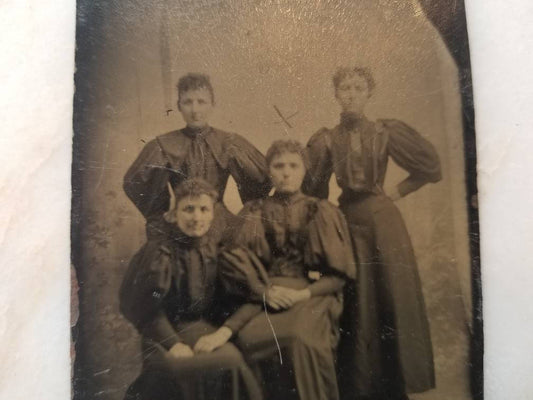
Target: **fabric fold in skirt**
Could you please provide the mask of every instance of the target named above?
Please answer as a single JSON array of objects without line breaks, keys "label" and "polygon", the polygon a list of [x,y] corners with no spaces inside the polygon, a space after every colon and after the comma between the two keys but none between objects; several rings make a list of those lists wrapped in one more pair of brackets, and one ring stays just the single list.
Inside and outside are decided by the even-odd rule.
[{"label": "fabric fold in skirt", "polygon": [[[143,343],[143,352],[144,360],[142,373],[130,387],[126,395],[125,400],[258,400],[262,399],[261,390],[252,372],[245,362],[240,352],[232,343],[228,343],[211,353],[196,355],[190,358],[176,359],[171,357],[161,345],[145,339]],[[180,324],[176,327],[179,334],[186,344],[192,347],[201,336],[215,332],[217,328],[204,320]]]},{"label": "fabric fold in skirt", "polygon": [[[342,296],[330,295],[326,296],[318,296],[296,304],[288,310],[279,312],[262,312],[255,317],[240,331],[236,342],[247,361],[262,382],[266,399],[335,400],[339,398],[335,367],[335,352],[339,338],[338,323],[342,308]],[[275,284],[295,288],[301,287],[297,281],[304,282],[304,288],[308,283],[305,279],[291,278],[275,278]]]},{"label": "fabric fold in skirt", "polygon": [[399,210],[387,196],[368,194],[357,197],[341,196],[340,207],[347,219],[358,264],[358,275],[356,283],[345,287],[345,309],[341,322],[342,337],[339,347],[339,379],[344,398],[352,400],[355,395],[366,395],[422,392],[435,387],[433,356],[429,328],[418,270],[410,238]]}]

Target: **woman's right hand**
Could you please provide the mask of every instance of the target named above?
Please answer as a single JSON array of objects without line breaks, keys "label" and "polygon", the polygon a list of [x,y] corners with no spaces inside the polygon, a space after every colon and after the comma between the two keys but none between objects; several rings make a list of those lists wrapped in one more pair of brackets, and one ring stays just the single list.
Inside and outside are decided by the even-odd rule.
[{"label": "woman's right hand", "polygon": [[194,353],[190,346],[187,345],[183,343],[179,342],[172,346],[168,351],[169,355],[174,358],[188,358],[194,356]]},{"label": "woman's right hand", "polygon": [[205,335],[199,338],[194,347],[194,353],[209,353],[226,344],[233,334],[232,330],[226,326],[220,327],[215,333]]}]

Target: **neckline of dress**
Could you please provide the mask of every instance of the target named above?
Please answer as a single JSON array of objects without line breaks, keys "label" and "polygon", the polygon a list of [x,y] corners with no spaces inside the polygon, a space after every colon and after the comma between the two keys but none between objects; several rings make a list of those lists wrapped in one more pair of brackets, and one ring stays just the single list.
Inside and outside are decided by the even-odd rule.
[{"label": "neckline of dress", "polygon": [[204,246],[208,244],[208,233],[200,237],[193,237],[186,235],[178,226],[174,226],[170,235],[171,240],[187,247],[194,248],[199,248]]},{"label": "neckline of dress", "polygon": [[306,197],[300,190],[299,191],[292,193],[282,193],[275,191],[273,195],[271,197],[275,200],[282,203],[287,204],[293,204],[298,201]]},{"label": "neckline of dress", "polygon": [[348,112],[344,112],[340,114],[340,125],[348,131],[363,127],[367,125],[369,121],[365,115],[362,115]]},{"label": "neckline of dress", "polygon": [[211,127],[208,125],[204,126],[206,127],[198,128],[192,128],[188,126],[184,127],[186,128],[181,129],[181,132],[191,139],[201,138],[205,138],[206,135],[211,131]]}]

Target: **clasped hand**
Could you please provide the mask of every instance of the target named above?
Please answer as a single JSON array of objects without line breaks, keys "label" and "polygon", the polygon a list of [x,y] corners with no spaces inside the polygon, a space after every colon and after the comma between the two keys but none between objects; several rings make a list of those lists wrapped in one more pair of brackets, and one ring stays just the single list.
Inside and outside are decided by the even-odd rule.
[{"label": "clasped hand", "polygon": [[169,351],[169,355],[175,358],[185,358],[192,357],[196,354],[203,353],[209,353],[224,345],[232,336],[232,331],[226,327],[221,327],[216,332],[200,337],[193,349],[189,346],[181,342],[174,345]]},{"label": "clasped hand", "polygon": [[266,302],[268,306],[275,310],[288,309],[298,302],[306,300],[311,297],[311,292],[307,289],[298,290],[285,287],[281,286],[275,286],[275,285],[268,289],[266,296]]}]

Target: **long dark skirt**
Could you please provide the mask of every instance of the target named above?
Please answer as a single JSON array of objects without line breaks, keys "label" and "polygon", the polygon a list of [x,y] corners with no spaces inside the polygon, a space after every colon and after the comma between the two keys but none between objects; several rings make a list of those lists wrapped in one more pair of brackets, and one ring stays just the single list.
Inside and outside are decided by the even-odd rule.
[{"label": "long dark skirt", "polygon": [[[143,345],[144,364],[141,374],[128,390],[124,400],[262,400],[261,390],[252,372],[246,364],[239,350],[233,344],[228,343],[211,353],[196,355],[190,358],[176,359],[169,356],[167,351],[160,345],[144,338]],[[217,328],[205,321],[201,320],[184,324],[180,324],[177,328],[185,343],[192,347],[201,336],[215,331]]]},{"label": "long dark skirt", "polygon": [[388,197],[380,195],[367,195],[354,199],[341,198],[341,208],[348,222],[358,263],[358,274],[356,283],[345,288],[345,309],[341,322],[342,335],[338,355],[338,372],[342,398],[351,400],[358,397],[373,396],[392,398],[401,394],[427,391],[435,386],[432,346],[419,275],[411,242],[400,212]]},{"label": "long dark skirt", "polygon": [[[339,399],[334,357],[339,335],[338,328],[339,317],[342,311],[342,300],[339,296],[329,295],[314,297],[304,302],[298,303],[288,310],[274,313],[269,311],[268,315],[263,311],[248,323],[240,332],[236,342],[249,364],[253,368],[262,384],[266,399],[285,400],[293,399],[306,400],[335,400]],[[282,278],[283,282],[277,281],[276,284],[297,288],[298,284],[289,283],[290,280],[303,282],[305,288],[308,282],[292,278]]]}]

